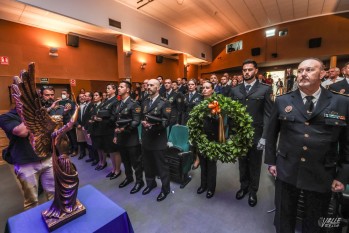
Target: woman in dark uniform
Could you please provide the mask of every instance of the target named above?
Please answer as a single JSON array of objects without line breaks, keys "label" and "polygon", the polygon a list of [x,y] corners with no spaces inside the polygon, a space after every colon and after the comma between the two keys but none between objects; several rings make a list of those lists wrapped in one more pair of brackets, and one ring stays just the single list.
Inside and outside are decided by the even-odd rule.
[{"label": "woman in dark uniform", "polygon": [[121,159],[120,155],[118,151],[118,146],[113,143],[115,125],[111,118],[112,116],[112,111],[114,107],[118,101],[115,94],[116,92],[116,88],[114,84],[109,84],[106,89],[107,95],[108,98],[97,107],[97,111],[94,117],[93,121],[95,121],[92,129],[96,131],[93,139],[93,142],[98,151],[100,159],[99,165],[96,168],[96,170],[103,170],[107,165],[106,158],[108,153],[110,154],[110,158],[113,166],[112,170],[106,177],[110,178],[111,180],[117,178],[121,173],[120,167],[121,165]]},{"label": "woman in dark uniform", "polygon": [[[203,98],[201,94],[197,91],[196,90],[197,88],[195,79],[192,79],[188,81],[188,92],[185,96],[184,101],[184,107],[182,125],[186,125],[189,119],[189,115],[192,109],[201,102]],[[195,161],[192,167],[193,170],[197,169],[199,166],[200,161],[198,156],[197,155],[197,148],[193,145],[191,149],[193,152],[194,156],[196,156]]]},{"label": "woman in dark uniform", "polygon": [[[201,184],[197,191],[199,195],[207,190],[206,198],[211,198],[214,196],[216,184],[217,168],[217,161],[208,159],[203,154],[199,153],[201,172]],[[204,119],[203,129],[209,141],[218,141],[219,122],[218,118],[206,116]],[[202,94],[205,99],[211,97],[214,92],[214,87],[213,83],[209,82],[205,82],[203,85],[203,89]]]}]

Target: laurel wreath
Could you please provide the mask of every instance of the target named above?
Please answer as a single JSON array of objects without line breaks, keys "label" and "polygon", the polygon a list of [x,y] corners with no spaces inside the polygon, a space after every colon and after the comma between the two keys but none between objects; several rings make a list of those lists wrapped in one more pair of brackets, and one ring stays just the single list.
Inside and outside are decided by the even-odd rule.
[{"label": "laurel wreath", "polygon": [[[253,142],[254,131],[252,125],[252,117],[247,112],[245,106],[238,102],[219,94],[215,94],[209,98],[204,100],[198,105],[194,107],[190,114],[190,118],[187,124],[189,131],[189,139],[191,143],[196,146],[201,154],[211,160],[219,160],[225,163],[232,162],[236,162],[238,158],[246,155]],[[221,111],[222,116],[225,118],[225,129],[228,124],[226,119],[229,119],[229,125],[228,134],[229,136],[224,143],[217,142],[208,140],[207,135],[203,132],[204,117],[214,117],[211,112],[211,109],[207,106],[214,101],[218,101]]]}]

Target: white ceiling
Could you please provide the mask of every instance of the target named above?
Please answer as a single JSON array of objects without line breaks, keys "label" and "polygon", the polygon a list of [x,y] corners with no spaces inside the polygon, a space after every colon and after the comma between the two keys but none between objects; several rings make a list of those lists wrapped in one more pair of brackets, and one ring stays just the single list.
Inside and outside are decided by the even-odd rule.
[{"label": "white ceiling", "polygon": [[[349,11],[349,0],[113,0],[136,10],[143,4],[150,2],[139,9],[138,12],[149,16],[209,45],[214,45],[231,37],[261,28],[267,27],[289,21],[329,14]],[[12,0],[0,0],[0,18],[6,20],[65,34],[72,32],[86,38],[110,44],[116,45],[116,36],[119,34],[114,30],[100,27],[44,10]],[[146,42],[140,38],[136,38],[131,36],[132,42],[132,49],[156,55],[166,55],[170,58],[177,58],[172,55],[177,54],[182,52],[173,50]],[[202,63],[206,61],[188,55],[188,63]]]},{"label": "white ceiling", "polygon": [[156,19],[183,32],[192,37],[211,45],[214,45],[222,41],[234,36],[254,30],[267,27],[285,22],[323,15],[349,11],[349,0],[113,0],[135,9],[148,2],[145,6],[141,7],[138,11]]}]

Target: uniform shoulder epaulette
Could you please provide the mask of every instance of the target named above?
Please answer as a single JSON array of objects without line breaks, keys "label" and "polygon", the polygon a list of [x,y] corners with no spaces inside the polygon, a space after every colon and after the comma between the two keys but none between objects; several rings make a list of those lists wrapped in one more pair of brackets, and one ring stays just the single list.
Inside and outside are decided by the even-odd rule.
[{"label": "uniform shoulder epaulette", "polygon": [[347,94],[335,91],[331,89],[327,89],[330,91],[335,94],[338,94],[344,96],[349,96],[349,94]]}]

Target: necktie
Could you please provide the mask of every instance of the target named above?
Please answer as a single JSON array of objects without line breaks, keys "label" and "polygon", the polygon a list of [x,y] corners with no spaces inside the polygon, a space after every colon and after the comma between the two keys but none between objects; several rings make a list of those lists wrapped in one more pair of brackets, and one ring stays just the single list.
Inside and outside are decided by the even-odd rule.
[{"label": "necktie", "polygon": [[190,93],[189,96],[189,101],[192,99],[193,95],[193,93]]},{"label": "necktie", "polygon": [[153,99],[150,99],[149,103],[149,107],[151,107],[153,103]]},{"label": "necktie", "polygon": [[169,93],[167,91],[166,93],[166,98],[168,98],[169,97]]},{"label": "necktie", "polygon": [[312,100],[314,99],[314,96],[305,96],[306,99],[305,106],[306,109],[308,114],[310,115],[312,113],[314,106],[314,104]]},{"label": "necktie", "polygon": [[120,107],[121,108],[123,108],[124,104],[123,100],[122,102],[121,100]]},{"label": "necktie", "polygon": [[248,93],[251,87],[251,85],[246,85],[245,88],[247,93]]}]

